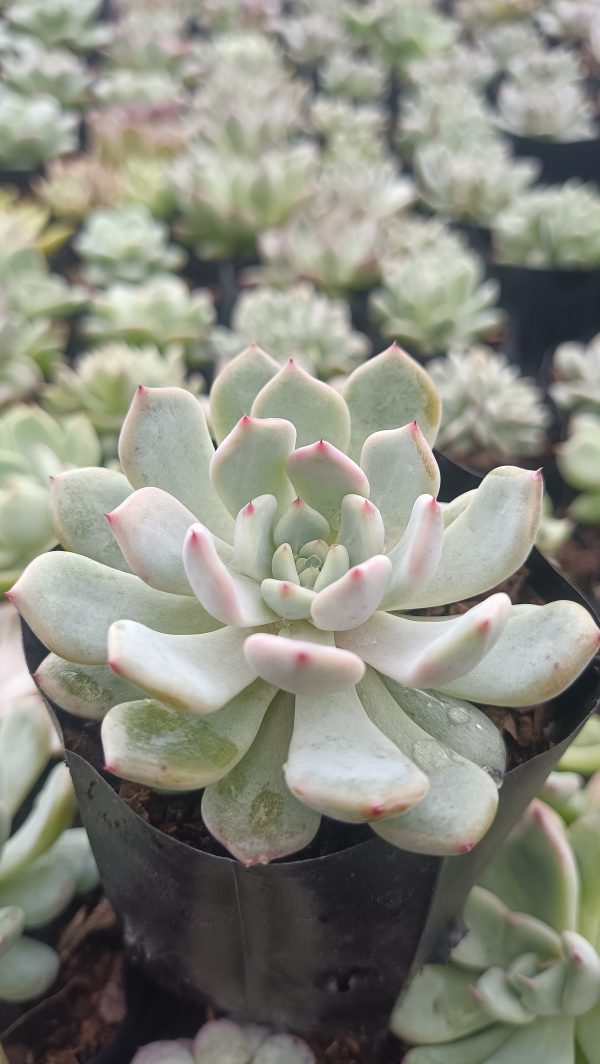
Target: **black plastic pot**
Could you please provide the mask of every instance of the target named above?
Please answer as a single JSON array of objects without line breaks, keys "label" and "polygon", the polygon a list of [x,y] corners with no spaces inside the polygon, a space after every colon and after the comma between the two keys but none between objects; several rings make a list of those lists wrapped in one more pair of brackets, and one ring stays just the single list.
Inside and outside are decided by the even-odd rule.
[{"label": "black plastic pot", "polygon": [[536,158],[541,164],[540,181],[546,184],[561,184],[571,178],[597,183],[600,175],[600,137],[571,142],[547,140],[507,133],[507,138],[515,155],[519,157]]},{"label": "black plastic pot", "polygon": [[[497,816],[489,832],[470,854],[445,859],[402,852],[374,835],[359,843],[321,857],[291,860],[247,869],[233,859],[196,850],[148,825],[116,794],[102,770],[101,750],[96,742],[96,768],[81,753],[98,731],[98,724],[78,722],[56,706],[50,706],[61,724],[68,723],[67,755],[81,811],[101,873],[103,888],[123,922],[126,942],[132,957],[159,983],[184,996],[204,997],[240,1018],[284,1025],[301,1033],[349,1031],[373,1034],[384,1026],[396,996],[418,963],[447,954],[459,930],[458,918],[473,883],[598,702],[598,678],[591,666],[558,701],[559,732],[556,746],[506,774]],[[569,598],[587,605],[579,594],[535,551],[528,566],[537,591],[544,599]],[[474,487],[480,478],[440,456],[444,499]],[[23,640],[29,667],[33,672],[47,651],[26,627]],[[338,838],[343,846],[344,825]]]},{"label": "black plastic pot", "polygon": [[487,276],[498,280],[500,286],[499,305],[508,312],[506,348],[508,356],[528,374],[538,374],[546,353],[553,350],[556,345],[567,340],[586,342],[600,330],[600,270],[542,269],[487,263]]}]

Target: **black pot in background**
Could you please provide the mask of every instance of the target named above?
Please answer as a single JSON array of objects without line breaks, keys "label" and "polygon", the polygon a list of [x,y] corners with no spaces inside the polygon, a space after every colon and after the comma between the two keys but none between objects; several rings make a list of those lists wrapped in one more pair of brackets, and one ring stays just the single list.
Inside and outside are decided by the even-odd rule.
[{"label": "black pot in background", "polygon": [[543,269],[487,263],[487,276],[498,280],[500,286],[499,305],[508,312],[507,332],[505,349],[509,357],[527,374],[538,376],[545,355],[560,343],[570,339],[587,343],[600,329],[600,270]]},{"label": "black pot in background", "polygon": [[538,180],[545,184],[561,184],[572,178],[597,183],[600,177],[600,137],[590,139],[568,142],[521,136],[507,131],[506,135],[515,156],[535,158],[541,163],[541,170]]},{"label": "black pot in background", "polygon": [[[322,857],[292,860],[247,869],[232,858],[216,856],[190,847],[144,822],[115,792],[102,771],[97,724],[80,722],[51,704],[58,721],[68,725],[67,756],[81,812],[100,869],[103,888],[123,922],[126,942],[132,957],[155,980],[174,993],[209,1000],[242,1019],[285,1026],[302,1033],[375,1033],[384,1026],[397,994],[420,962],[447,955],[456,938],[459,916],[471,886],[597,704],[598,678],[591,666],[558,701],[560,735],[556,746],[506,774],[496,819],[489,832],[470,854],[445,859],[398,851],[373,834],[367,840]],[[569,598],[585,605],[583,598],[535,551],[528,562],[535,587],[544,599]],[[440,455],[443,500],[476,486],[479,478]],[[47,651],[24,625],[24,645],[29,668],[34,672]],[[77,751],[83,737],[96,736],[97,769]]]},{"label": "black pot in background", "polygon": [[490,228],[479,225],[475,223],[462,220],[455,220],[450,223],[450,227],[465,238],[472,250],[476,252],[487,259],[491,251],[492,239],[492,233]]}]

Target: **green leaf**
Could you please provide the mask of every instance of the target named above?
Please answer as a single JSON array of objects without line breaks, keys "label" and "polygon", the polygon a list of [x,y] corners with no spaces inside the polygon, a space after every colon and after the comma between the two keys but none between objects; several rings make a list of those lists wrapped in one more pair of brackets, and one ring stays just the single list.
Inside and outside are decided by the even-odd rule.
[{"label": "green leaf", "polygon": [[63,830],[71,825],[76,809],[76,803],[70,776],[66,765],[61,763],[55,766],[40,792],[35,799],[31,811],[23,823],[5,844],[0,857],[0,883],[4,883],[24,866],[45,852],[56,840]]},{"label": "green leaf", "polygon": [[370,486],[370,498],[382,514],[385,531],[387,552],[391,550],[400,539],[409,522],[414,504],[419,496],[426,494],[437,497],[440,484],[440,473],[432,451],[415,420],[401,427],[373,432],[363,443],[359,464],[367,476]]},{"label": "green leaf", "polygon": [[511,912],[504,903],[491,892],[481,887],[474,887],[470,894],[465,908],[464,917],[468,932],[452,951],[452,961],[462,967],[481,972],[491,966],[509,967],[512,962],[525,953],[534,953],[544,960],[559,960],[563,956],[560,936],[546,925],[532,916]]},{"label": "green leaf", "polygon": [[342,452],[324,440],[293,451],[287,461],[287,471],[297,495],[326,519],[332,529],[340,529],[342,499],[347,495],[354,494],[367,498],[369,494],[369,485],[366,477],[361,468]]},{"label": "green leaf", "polygon": [[51,482],[50,503],[53,528],[57,538],[66,550],[81,554],[116,569],[128,572],[129,566],[113,536],[105,515],[118,506],[131,494],[132,489],[124,475],[112,470],[97,468],[87,468],[71,470],[53,477]]},{"label": "green leaf", "polygon": [[106,665],[83,665],[71,662],[50,653],[44,660],[35,674],[35,679],[46,696],[68,712],[87,719],[96,720],[102,719],[111,707],[139,695],[138,690],[120,678]]},{"label": "green leaf", "polygon": [[231,514],[236,517],[241,508],[257,497],[266,494],[276,496],[280,509],[292,502],[293,492],[286,473],[285,462],[295,445],[296,431],[291,422],[274,418],[262,420],[245,415],[236,425],[218,447],[210,466],[210,477],[215,490]]},{"label": "green leaf", "polygon": [[404,1059],[404,1064],[488,1064],[497,1050],[505,1044],[512,1034],[512,1029],[504,1025],[495,1025],[459,1041],[437,1045],[422,1046],[411,1050]]},{"label": "green leaf", "polygon": [[281,418],[293,423],[297,431],[296,447],[302,447],[322,439],[345,451],[350,438],[350,415],[343,397],[327,384],[314,378],[290,359],[261,390],[256,397],[250,412],[253,417],[264,418]]},{"label": "green leaf", "polygon": [[280,368],[279,364],[256,345],[252,344],[224,368],[213,383],[210,395],[211,416],[216,438],[219,443],[227,436],[242,417],[250,413],[254,400],[263,387],[277,374]]},{"label": "green leaf", "polygon": [[567,833],[577,864],[579,875],[579,917],[577,929],[583,936],[593,944],[600,945],[600,810],[594,810],[577,818],[568,829]]},{"label": "green leaf", "polygon": [[27,703],[20,705],[17,700],[8,710],[0,721],[0,795],[11,817],[16,813],[46,766],[50,757],[53,737],[53,729],[44,707]]},{"label": "green leaf", "polygon": [[43,927],[62,913],[72,900],[75,892],[75,879],[70,867],[58,855],[51,852],[43,854],[0,883],[0,906],[19,906],[25,917],[25,926],[28,930]]},{"label": "green leaf", "polygon": [[490,1017],[481,1007],[471,992],[473,979],[472,974],[450,966],[427,964],[414,978],[395,1006],[390,1023],[393,1034],[410,1043],[445,1043],[474,1033],[491,1025]]},{"label": "green leaf", "polygon": [[21,937],[6,951],[0,956],[0,1001],[15,1003],[23,1003],[40,997],[48,991],[56,979],[59,967],[59,958],[56,952],[44,943],[27,937]]},{"label": "green leaf", "polygon": [[183,546],[187,531],[197,520],[194,514],[184,506],[173,496],[159,488],[149,487],[139,489],[132,494],[119,506],[106,515],[111,532],[133,573],[150,586],[162,591],[184,595],[192,595],[183,564]]}]

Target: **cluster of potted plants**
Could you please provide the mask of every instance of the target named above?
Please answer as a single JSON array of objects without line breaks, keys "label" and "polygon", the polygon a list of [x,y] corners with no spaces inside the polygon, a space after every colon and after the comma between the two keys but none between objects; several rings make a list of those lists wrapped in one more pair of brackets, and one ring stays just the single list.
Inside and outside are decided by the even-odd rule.
[{"label": "cluster of potted plants", "polygon": [[[403,1060],[401,1043],[385,1033],[389,1017],[415,1064],[444,1064],[547,1057],[552,1043],[592,1064],[600,964],[589,901],[595,785],[572,798],[586,827],[568,829],[530,803],[596,705],[594,596],[600,582],[600,247],[599,14],[594,4],[563,0],[498,2],[194,0],[12,0],[0,12],[0,590],[3,595],[0,756],[0,1036],[9,1064],[130,1064],[185,1064]],[[546,853],[567,845],[582,899],[560,915],[508,879],[512,851]],[[528,914],[509,948],[493,951],[512,910]],[[469,1019],[436,1027],[428,1012],[454,1011]],[[20,611],[29,677],[14,641]],[[581,594],[532,547],[537,543],[581,589]],[[578,1012],[578,949],[587,972]],[[69,770],[50,767],[63,748]]]}]

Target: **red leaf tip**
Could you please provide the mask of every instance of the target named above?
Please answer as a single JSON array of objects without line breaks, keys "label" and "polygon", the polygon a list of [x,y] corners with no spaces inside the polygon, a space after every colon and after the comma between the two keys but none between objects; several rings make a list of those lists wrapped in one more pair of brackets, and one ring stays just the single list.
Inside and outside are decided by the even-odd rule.
[{"label": "red leaf tip", "polygon": [[300,507],[304,504],[303,503],[302,499],[298,496],[293,501],[292,505],[296,507]]},{"label": "red leaf tip", "polygon": [[250,516],[255,513],[255,508],[253,502],[251,501],[245,506],[243,511],[245,515]]},{"label": "red leaf tip", "polygon": [[122,670],[119,663],[113,659],[109,658],[107,662],[108,666],[114,674],[120,675]]},{"label": "red leaf tip", "polygon": [[364,576],[362,567],[359,564],[350,570],[351,579],[354,581],[360,581]]},{"label": "red leaf tip", "polygon": [[459,844],[458,851],[461,854],[465,854],[471,851],[475,844],[473,841],[466,841]]},{"label": "red leaf tip", "polygon": [[296,664],[301,665],[307,664],[311,658],[310,652],[303,650],[301,650],[296,653]]}]

